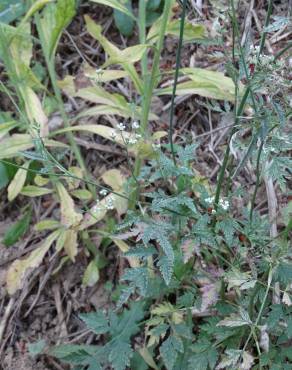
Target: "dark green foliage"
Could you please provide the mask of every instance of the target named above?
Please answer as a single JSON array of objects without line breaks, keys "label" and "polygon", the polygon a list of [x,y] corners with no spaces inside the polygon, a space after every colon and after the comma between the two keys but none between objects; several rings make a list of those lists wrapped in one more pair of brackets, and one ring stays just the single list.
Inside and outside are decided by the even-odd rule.
[{"label": "dark green foliage", "polygon": [[31,211],[28,211],[23,217],[9,227],[6,231],[2,240],[2,243],[7,247],[9,247],[13,245],[28,231],[31,219],[31,215],[32,215]]},{"label": "dark green foliage", "polygon": [[110,363],[115,370],[124,370],[130,363],[130,359],[133,355],[133,350],[130,341],[133,335],[139,333],[139,323],[144,317],[143,303],[139,302],[134,302],[131,306],[129,310],[125,310],[119,315],[110,310],[107,316],[101,311],[93,313],[79,315],[86,325],[86,326],[96,334],[103,334],[107,336],[108,340],[107,344],[103,346],[64,345],[55,347],[51,352],[52,355],[66,362],[73,364],[84,365],[83,370],[88,364],[90,369],[95,370],[103,369],[105,365]]},{"label": "dark green foliage", "polygon": [[[133,18],[132,18],[126,14],[116,9],[114,9],[114,18],[116,26],[123,36],[131,36],[135,25],[135,22]],[[131,0],[127,0],[124,4],[128,10],[132,13],[132,2]]]}]

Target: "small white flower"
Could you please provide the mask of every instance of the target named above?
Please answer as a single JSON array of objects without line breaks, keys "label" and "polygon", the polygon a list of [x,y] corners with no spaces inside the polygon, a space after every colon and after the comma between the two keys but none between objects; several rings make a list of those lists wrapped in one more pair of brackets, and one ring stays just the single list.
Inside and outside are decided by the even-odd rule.
[{"label": "small white flower", "polygon": [[140,126],[138,121],[134,121],[132,124],[132,127],[134,130],[139,128]]},{"label": "small white flower", "polygon": [[228,210],[229,208],[229,202],[226,200],[220,199],[219,204],[223,210]]},{"label": "small white flower", "polygon": [[129,139],[129,144],[136,144],[137,143],[137,139],[132,137],[130,138]]},{"label": "small white flower", "polygon": [[211,197],[209,197],[205,199],[205,202],[209,204],[213,204],[215,197],[213,196]]},{"label": "small white flower", "polygon": [[216,214],[216,210],[214,209],[212,209],[211,214]]},{"label": "small white flower", "polygon": [[118,124],[117,127],[118,130],[123,131],[124,131],[126,127],[122,122]]},{"label": "small white flower", "polygon": [[105,208],[108,210],[113,210],[114,208],[113,199],[110,197],[109,196],[106,200]]},{"label": "small white flower", "polygon": [[109,193],[108,192],[106,189],[101,189],[99,192],[100,195],[105,196]]}]

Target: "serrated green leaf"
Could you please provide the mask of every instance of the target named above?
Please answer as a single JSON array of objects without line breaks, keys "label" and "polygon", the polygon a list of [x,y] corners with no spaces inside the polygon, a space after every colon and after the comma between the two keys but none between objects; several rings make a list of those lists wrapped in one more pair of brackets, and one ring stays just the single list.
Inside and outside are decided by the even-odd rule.
[{"label": "serrated green leaf", "polygon": [[115,370],[123,370],[128,366],[130,365],[130,358],[131,358],[133,354],[133,350],[130,345],[129,343],[117,341],[111,346],[111,351],[109,356],[109,360]]},{"label": "serrated green leaf", "polygon": [[103,334],[108,332],[109,330],[108,320],[105,314],[101,311],[96,311],[98,312],[94,312],[86,314],[81,314],[79,315],[82,320],[87,326],[88,328],[97,334]]},{"label": "serrated green leaf", "polygon": [[169,336],[167,340],[163,342],[161,346],[160,347],[160,354],[167,369],[168,370],[172,370],[175,364],[178,354],[178,352],[183,352],[184,350],[182,342],[180,339],[174,336]]}]

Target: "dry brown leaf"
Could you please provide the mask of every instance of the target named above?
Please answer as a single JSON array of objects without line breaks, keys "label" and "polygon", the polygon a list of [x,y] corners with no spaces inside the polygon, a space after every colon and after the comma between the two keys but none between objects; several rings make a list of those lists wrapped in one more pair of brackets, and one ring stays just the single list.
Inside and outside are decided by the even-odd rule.
[{"label": "dry brown leaf", "polygon": [[77,255],[78,251],[77,235],[77,231],[76,231],[72,229],[68,229],[70,230],[66,230],[65,233],[64,248],[69,258],[74,262],[75,262],[75,256]]},{"label": "dry brown leaf", "polygon": [[40,246],[30,254],[27,258],[20,260],[16,260],[12,263],[7,272],[6,278],[7,290],[10,295],[13,295],[18,289],[22,288],[23,284],[26,279],[29,270],[33,269],[39,266],[48,250],[49,250],[53,242],[55,241],[59,234],[59,229],[50,234]]}]

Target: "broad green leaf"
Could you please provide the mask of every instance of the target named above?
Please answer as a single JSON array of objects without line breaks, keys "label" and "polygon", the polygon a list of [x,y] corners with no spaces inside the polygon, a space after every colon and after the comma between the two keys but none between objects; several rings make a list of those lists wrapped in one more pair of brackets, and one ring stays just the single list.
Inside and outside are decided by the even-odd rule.
[{"label": "broad green leaf", "polygon": [[[212,71],[206,69],[196,68],[184,68],[180,71],[190,79],[190,81],[182,82],[177,85],[177,95],[191,95],[195,94],[210,98],[222,100],[226,100],[233,101],[235,91],[234,84],[231,78],[225,76],[222,72]],[[168,87],[159,90],[157,95],[167,95],[172,94],[172,87]]]},{"label": "broad green leaf", "polygon": [[92,260],[88,265],[85,271],[83,276],[82,283],[84,286],[88,286],[91,287],[95,285],[99,279],[99,269],[97,265],[96,261]]},{"label": "broad green leaf", "polygon": [[7,24],[13,21],[25,13],[26,8],[26,4],[21,0],[1,0],[0,9],[0,22],[7,23]]},{"label": "broad green leaf", "polygon": [[[10,137],[4,139],[0,141],[0,148],[1,146],[0,155],[0,159],[5,159],[12,158],[18,155],[21,151],[25,151],[34,147],[35,143],[33,139],[30,135],[26,134],[15,134]],[[66,148],[68,146],[63,143],[44,139],[43,142],[46,146],[59,147]]]},{"label": "broad green leaf", "polygon": [[91,192],[85,189],[77,189],[72,191],[71,190],[71,195],[81,200],[90,200],[92,199],[92,195]]},{"label": "broad green leaf", "polygon": [[59,222],[59,221],[48,219],[44,220],[43,220],[37,223],[34,227],[36,231],[52,230],[60,227],[61,226]]},{"label": "broad green leaf", "polygon": [[[206,31],[204,26],[200,24],[194,24],[187,22],[186,21],[184,29],[184,41],[190,41],[196,39],[203,39]],[[179,37],[180,31],[180,18],[169,23],[167,27],[167,34],[173,35]]]},{"label": "broad green leaf", "polygon": [[[184,41],[188,41],[200,39],[204,39],[206,31],[204,26],[200,24],[193,24],[189,22],[185,22],[184,31]],[[158,38],[161,21],[159,18],[156,22],[154,22],[148,33],[147,38],[147,42],[155,43]],[[172,21],[168,22],[166,33],[167,35],[171,35],[179,37],[180,31],[180,18]]]},{"label": "broad green leaf", "polygon": [[111,7],[111,8],[116,9],[121,12],[129,16],[130,18],[135,19],[134,15],[128,10],[127,6],[123,5],[123,2],[118,0],[90,0],[93,2]]},{"label": "broad green leaf", "polygon": [[67,226],[65,227],[77,226],[80,222],[82,220],[82,216],[81,214],[76,212],[74,202],[63,185],[62,183],[58,182],[56,185],[57,190],[59,197],[61,205],[61,221],[62,225]]},{"label": "broad green leaf", "polygon": [[42,12],[40,22],[40,24],[46,45],[43,46],[49,58],[51,58],[54,56],[58,43],[60,37],[64,29],[68,26],[75,14],[75,9],[76,5],[75,0],[57,0],[57,2],[55,3],[48,4]]},{"label": "broad green leaf", "polygon": [[28,211],[23,217],[7,229],[2,240],[2,243],[7,247],[11,246],[17,242],[27,231],[29,229],[29,225],[31,220],[31,211]]},{"label": "broad green leaf", "polygon": [[21,194],[25,196],[32,197],[42,196],[45,195],[53,193],[55,191],[52,189],[42,187],[38,187],[33,185],[28,185],[24,187],[23,187],[20,193]]},{"label": "broad green leaf", "polygon": [[73,262],[75,262],[75,258],[78,252],[77,235],[77,231],[76,231],[72,229],[69,229],[65,231],[64,249],[71,260]]},{"label": "broad green leaf", "polygon": [[29,166],[29,162],[25,162],[23,166],[22,167],[24,168],[19,168],[16,173],[13,179],[10,183],[7,190],[8,190],[8,199],[10,202],[16,198],[17,196],[21,191],[25,183],[27,175],[27,170]]},{"label": "broad green leaf", "polygon": [[[132,35],[135,24],[135,21],[130,17],[124,13],[116,9],[114,9],[114,18],[116,26],[121,33],[125,36],[129,36],[128,37]],[[132,0],[127,0],[125,3],[125,7],[127,7],[128,11],[132,13]]]},{"label": "broad green leaf", "polygon": [[39,266],[54,241],[55,241],[59,234],[59,231],[55,231],[46,238],[45,241],[26,258],[21,260],[16,260],[12,263],[8,269],[7,276],[6,275],[7,290],[10,295],[13,295],[16,291],[22,287],[28,276],[28,272],[35,268]]}]

